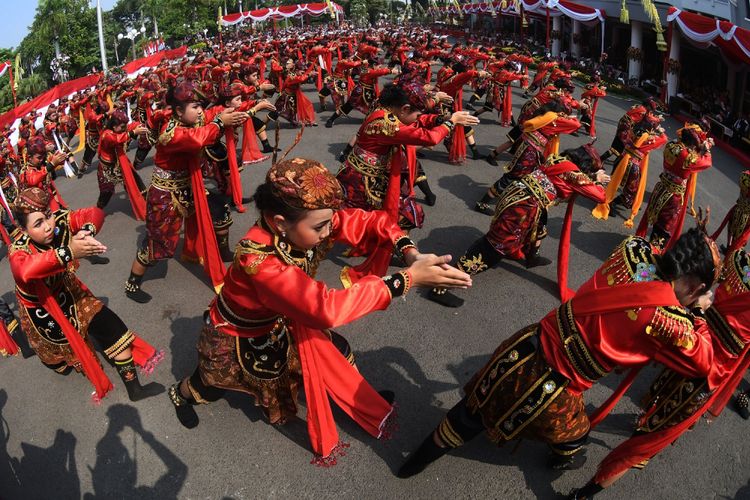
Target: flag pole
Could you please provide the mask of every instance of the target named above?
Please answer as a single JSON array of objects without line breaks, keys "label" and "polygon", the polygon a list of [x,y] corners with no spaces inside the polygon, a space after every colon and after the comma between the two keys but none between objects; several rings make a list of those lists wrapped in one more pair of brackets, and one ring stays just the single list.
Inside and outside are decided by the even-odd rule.
[{"label": "flag pole", "polygon": [[98,29],[99,43],[100,53],[101,57],[102,69],[105,74],[108,73],[108,66],[106,56],[106,52],[105,48],[103,31],[102,18],[102,14],[100,0],[97,0],[97,8],[96,6],[97,16]]}]

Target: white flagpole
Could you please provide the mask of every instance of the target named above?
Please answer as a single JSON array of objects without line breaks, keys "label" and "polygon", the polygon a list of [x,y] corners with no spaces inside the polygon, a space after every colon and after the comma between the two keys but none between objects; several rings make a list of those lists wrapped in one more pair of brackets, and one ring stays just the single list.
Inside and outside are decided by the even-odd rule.
[{"label": "white flagpole", "polygon": [[97,14],[98,30],[100,51],[102,67],[104,74],[108,73],[108,66],[106,56],[106,52],[105,48],[103,30],[102,19],[102,15],[100,1],[101,0],[97,0],[97,8],[96,6]]}]

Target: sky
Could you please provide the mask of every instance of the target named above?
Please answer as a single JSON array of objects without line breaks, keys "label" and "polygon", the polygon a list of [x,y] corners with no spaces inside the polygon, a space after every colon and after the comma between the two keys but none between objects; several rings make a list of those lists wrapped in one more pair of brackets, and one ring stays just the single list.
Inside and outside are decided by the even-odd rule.
[{"label": "sky", "polygon": [[[37,0],[0,0],[0,9],[2,12],[2,21],[0,21],[0,47],[6,48],[17,47],[26,35],[29,27],[32,24],[38,2]],[[101,0],[101,5],[103,10],[108,10],[113,7],[117,0]],[[95,0],[90,2],[90,5],[95,6]]]}]

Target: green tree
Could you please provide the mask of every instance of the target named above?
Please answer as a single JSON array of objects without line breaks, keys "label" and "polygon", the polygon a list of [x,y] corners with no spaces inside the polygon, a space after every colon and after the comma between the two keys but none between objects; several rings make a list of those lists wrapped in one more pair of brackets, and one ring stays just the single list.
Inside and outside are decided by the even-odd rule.
[{"label": "green tree", "polygon": [[351,19],[355,24],[360,25],[365,24],[369,22],[369,15],[367,1],[365,0],[352,0],[350,7],[349,14]]}]

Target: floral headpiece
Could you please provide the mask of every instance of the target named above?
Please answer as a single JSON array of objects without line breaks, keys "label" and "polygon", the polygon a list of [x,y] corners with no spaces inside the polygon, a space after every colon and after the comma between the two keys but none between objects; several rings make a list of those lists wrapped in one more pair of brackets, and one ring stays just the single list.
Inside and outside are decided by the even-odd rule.
[{"label": "floral headpiece", "polygon": [[314,160],[299,158],[293,158],[277,162],[267,173],[266,180],[272,187],[273,194],[290,207],[310,210],[325,209],[339,209],[343,202],[343,190],[334,175],[322,164]]}]

